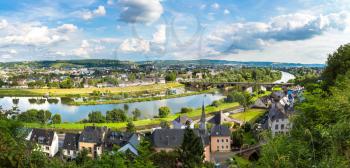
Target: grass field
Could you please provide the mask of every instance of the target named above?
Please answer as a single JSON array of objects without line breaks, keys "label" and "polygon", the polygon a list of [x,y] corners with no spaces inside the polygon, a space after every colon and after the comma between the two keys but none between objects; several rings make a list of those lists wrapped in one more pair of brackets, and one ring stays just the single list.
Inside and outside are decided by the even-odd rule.
[{"label": "grass field", "polygon": [[246,112],[238,113],[230,115],[231,118],[237,119],[242,121],[253,122],[267,111],[264,109],[248,109]]},{"label": "grass field", "polygon": [[[59,130],[81,130],[86,126],[90,126],[94,124],[92,123],[65,123],[59,124],[43,125],[36,123],[26,123],[25,126],[31,128],[51,128]],[[146,119],[135,121],[134,122],[135,126],[139,129],[149,128],[152,126],[159,125],[161,121],[171,121],[173,120],[181,114],[177,114],[169,115],[168,117],[160,119],[161,118],[150,119]],[[207,106],[206,109],[206,114],[208,114],[219,111],[232,108],[235,108],[239,106],[238,103],[222,103],[221,105],[217,107],[211,106]],[[124,123],[97,123],[94,125],[99,126],[106,126],[113,129],[123,129],[125,128],[127,123],[123,122]],[[198,118],[201,114],[201,108],[197,108],[199,109],[196,109],[191,112],[184,114],[193,119]]]},{"label": "grass field", "polygon": [[87,96],[95,90],[96,91],[104,92],[109,91],[113,94],[126,93],[140,92],[147,91],[154,92],[159,91],[163,91],[167,89],[172,88],[182,87],[183,85],[179,83],[167,83],[165,84],[158,84],[142,86],[123,87],[105,88],[84,88],[62,89],[0,89],[0,96],[43,96],[48,93],[49,93],[50,96],[55,96],[57,97],[73,95]]},{"label": "grass field", "polygon": [[206,93],[214,93],[215,91],[215,89],[211,89],[211,90],[200,91],[192,92],[187,93],[170,95],[162,96],[147,97],[137,98],[124,99],[116,100],[105,100],[103,101],[91,100],[80,102],[73,102],[67,104],[74,105],[88,105],[107,104],[115,104],[128,103],[139,102],[150,101],[166,99],[181,97],[189,96]]}]

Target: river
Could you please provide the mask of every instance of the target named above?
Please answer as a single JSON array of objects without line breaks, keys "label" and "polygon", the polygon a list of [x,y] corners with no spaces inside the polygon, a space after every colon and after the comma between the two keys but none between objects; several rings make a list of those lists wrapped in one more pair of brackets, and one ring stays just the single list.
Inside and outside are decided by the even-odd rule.
[{"label": "river", "polygon": [[[124,104],[113,104],[91,105],[85,105],[77,106],[69,105],[62,103],[60,98],[57,98],[56,102],[50,102],[43,98],[37,98],[43,101],[39,103],[34,103],[29,100],[33,100],[33,97],[19,97],[17,106],[21,112],[26,111],[30,109],[36,109],[49,110],[53,114],[60,114],[63,122],[75,122],[87,118],[89,112],[96,111],[101,111],[104,115],[108,111],[116,108],[119,109],[124,109]],[[138,102],[130,103],[126,103],[128,107],[128,115],[131,116],[131,112],[137,108],[142,111],[141,118],[151,118],[158,115],[158,109],[163,106],[168,106],[171,110],[172,113],[176,113],[180,112],[181,108],[184,107],[198,108],[202,106],[203,99],[205,105],[210,105],[213,101],[221,99],[225,96],[217,92],[216,94],[202,94],[183,97],[167,99],[151,101]],[[13,97],[4,97],[0,99],[0,105],[5,109],[10,109],[14,106]],[[282,72],[282,76],[280,80],[273,82],[276,83],[287,83],[290,79],[294,79],[296,77],[291,74],[286,72]]]},{"label": "river", "polygon": [[[19,101],[17,105],[20,111],[26,111],[30,109],[36,109],[49,110],[53,114],[57,113],[61,115],[63,122],[74,122],[79,121],[88,117],[89,112],[94,111],[100,111],[105,114],[107,110],[108,111],[116,108],[119,109],[124,109],[124,104],[113,104],[91,105],[87,105],[77,106],[62,104],[60,98],[57,98],[58,102],[54,103],[49,103],[44,97],[39,99],[44,100],[40,104],[36,103],[30,103],[30,99],[33,99],[33,97],[18,97]],[[221,99],[225,96],[217,92],[216,94],[202,94],[183,97],[167,99],[151,101],[138,102],[130,103],[126,103],[128,106],[128,113],[130,117],[132,111],[136,108],[142,111],[141,118],[151,118],[154,116],[158,115],[158,109],[163,106],[166,106],[170,108],[172,113],[180,112],[181,108],[184,107],[198,108],[202,106],[203,99],[205,105],[210,105],[213,101]],[[4,97],[0,99],[0,105],[5,109],[11,109],[14,105],[13,101],[13,97]]]},{"label": "river", "polygon": [[282,75],[280,80],[275,81],[274,83],[288,83],[289,80],[294,79],[295,79],[295,76],[294,75],[287,72],[281,71]]}]

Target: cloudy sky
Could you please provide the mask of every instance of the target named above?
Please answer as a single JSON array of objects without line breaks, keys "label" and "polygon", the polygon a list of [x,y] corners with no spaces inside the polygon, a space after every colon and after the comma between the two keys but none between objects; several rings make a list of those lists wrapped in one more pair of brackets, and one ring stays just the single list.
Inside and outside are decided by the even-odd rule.
[{"label": "cloudy sky", "polygon": [[310,63],[325,63],[328,54],[332,52],[340,45],[350,43],[350,4],[348,0],[208,0],[49,0],[0,0],[0,62],[11,61],[37,60],[78,59],[90,59],[95,58],[104,59],[141,60],[178,59],[219,59],[243,61],[264,61]]}]

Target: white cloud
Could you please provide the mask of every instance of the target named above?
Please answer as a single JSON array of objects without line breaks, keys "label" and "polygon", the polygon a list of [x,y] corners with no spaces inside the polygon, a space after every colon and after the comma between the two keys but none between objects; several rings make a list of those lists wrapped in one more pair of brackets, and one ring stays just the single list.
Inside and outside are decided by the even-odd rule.
[{"label": "white cloud", "polygon": [[211,33],[206,38],[209,46],[221,52],[228,53],[232,52],[235,53],[245,50],[261,50],[270,45],[279,41],[294,41],[310,39],[316,36],[322,35],[325,32],[332,30],[336,30],[343,31],[345,28],[350,26],[348,21],[349,17],[349,14],[342,12],[333,14],[316,16],[300,13],[287,15],[283,15],[272,18],[269,22],[248,22],[220,25]]},{"label": "white cloud", "polygon": [[8,26],[8,24],[7,20],[3,19],[0,21],[0,29],[2,29]]},{"label": "white cloud", "polygon": [[70,33],[74,32],[78,29],[77,26],[76,26],[73,24],[64,24],[62,25],[57,28],[58,33],[59,32],[64,33]]},{"label": "white cloud", "polygon": [[230,12],[227,8],[226,10],[225,8],[224,13],[226,15],[230,14]]},{"label": "white cloud", "polygon": [[12,49],[8,52],[11,54],[17,54],[17,51],[13,49]]},{"label": "white cloud", "polygon": [[152,41],[156,43],[164,43],[166,40],[166,25],[162,24],[158,26],[158,28],[157,32],[153,34],[153,39]]},{"label": "white cloud", "polygon": [[76,13],[80,13],[80,16],[85,20],[89,20],[95,18],[95,17],[104,16],[106,15],[106,11],[104,6],[101,5],[97,7],[98,8],[92,11],[87,10],[81,11],[76,12]]},{"label": "white cloud", "polygon": [[122,10],[120,13],[120,20],[129,23],[148,23],[153,22],[159,19],[163,12],[163,8],[162,5],[159,0],[120,0],[119,2],[119,6],[120,6]]},{"label": "white cloud", "polygon": [[79,48],[73,50],[73,55],[74,55],[87,58],[90,57],[89,54],[90,45],[88,41],[86,40],[82,40],[81,44]]},{"label": "white cloud", "polygon": [[107,4],[109,5],[113,5],[114,4],[114,0],[107,0]]},{"label": "white cloud", "polygon": [[150,51],[150,42],[147,41],[143,39],[139,38],[130,38],[125,40],[121,43],[121,44],[119,48],[121,51],[126,52],[133,52],[146,53]]},{"label": "white cloud", "polygon": [[213,3],[211,6],[213,9],[218,10],[220,7],[221,6],[217,3]]}]

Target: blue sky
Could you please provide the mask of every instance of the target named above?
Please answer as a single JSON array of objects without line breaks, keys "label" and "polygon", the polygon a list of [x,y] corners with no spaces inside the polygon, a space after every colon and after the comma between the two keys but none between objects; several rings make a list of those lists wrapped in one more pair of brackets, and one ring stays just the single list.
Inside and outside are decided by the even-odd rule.
[{"label": "blue sky", "polygon": [[181,60],[196,59],[219,59],[243,61],[264,61],[310,63],[325,63],[328,54],[332,52],[340,45],[350,43],[350,3],[344,0],[215,0],[75,0],[5,0],[0,2],[0,62],[34,60],[81,59],[88,59],[97,58],[101,59],[142,60],[175,59]]}]

